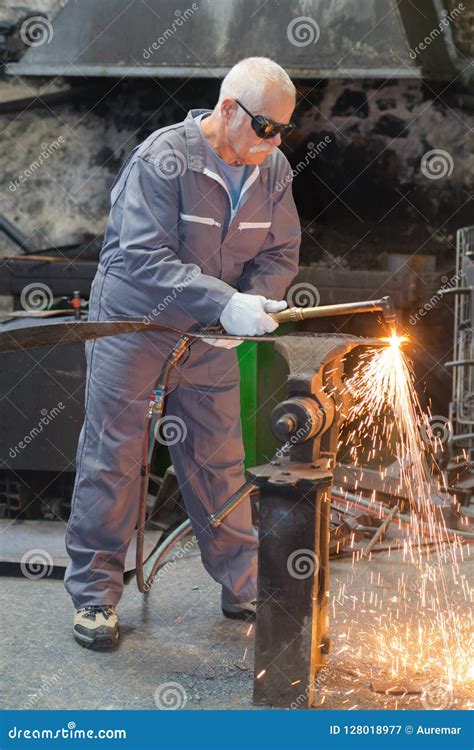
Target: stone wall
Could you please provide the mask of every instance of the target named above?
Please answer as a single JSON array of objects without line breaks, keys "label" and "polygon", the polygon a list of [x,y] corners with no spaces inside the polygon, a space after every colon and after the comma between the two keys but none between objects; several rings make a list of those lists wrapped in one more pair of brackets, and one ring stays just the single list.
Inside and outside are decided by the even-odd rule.
[{"label": "stone wall", "polygon": [[[471,0],[466,0],[461,4],[465,7],[460,14],[455,17],[452,23],[452,27],[454,42],[461,53],[467,57],[474,57],[474,6]],[[446,0],[446,8],[450,11],[460,7],[459,0]]]},{"label": "stone wall", "polygon": [[[473,112],[447,100],[443,84],[395,79],[384,82],[375,80],[296,82],[301,96],[295,115],[298,127],[284,149],[295,171],[294,192],[303,223],[302,261],[332,268],[356,267],[361,268],[383,267],[387,252],[435,254],[440,268],[453,265],[455,229],[473,222],[472,202],[468,200],[474,189]],[[0,170],[4,179],[0,201],[0,211],[17,224],[38,247],[89,241],[103,232],[108,212],[110,186],[119,167],[131,149],[157,127],[181,120],[190,108],[213,107],[218,93],[218,81],[141,80],[49,79],[2,77],[0,81],[0,102],[71,89],[90,87],[90,93],[75,101],[29,107],[0,115],[4,147],[0,152]],[[53,17],[66,0],[4,0],[1,15],[17,21],[27,9]],[[464,31],[472,21],[472,12],[464,12],[456,31],[461,46]],[[0,254],[10,253],[15,247],[0,234]],[[432,151],[439,152],[437,159],[422,165]]]}]

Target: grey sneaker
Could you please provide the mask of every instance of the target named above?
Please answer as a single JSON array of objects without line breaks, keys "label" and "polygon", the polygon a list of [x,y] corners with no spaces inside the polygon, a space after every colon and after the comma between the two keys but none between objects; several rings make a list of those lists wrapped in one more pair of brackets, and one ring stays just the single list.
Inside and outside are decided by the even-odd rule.
[{"label": "grey sneaker", "polygon": [[226,618],[240,620],[254,620],[256,615],[256,608],[257,600],[255,599],[245,602],[233,603],[227,600],[223,591],[221,600],[222,604],[222,612]]},{"label": "grey sneaker", "polygon": [[111,605],[90,605],[77,610],[74,616],[73,633],[75,639],[80,645],[94,650],[105,651],[113,649],[118,645],[120,636],[118,619],[115,611],[115,607]]}]

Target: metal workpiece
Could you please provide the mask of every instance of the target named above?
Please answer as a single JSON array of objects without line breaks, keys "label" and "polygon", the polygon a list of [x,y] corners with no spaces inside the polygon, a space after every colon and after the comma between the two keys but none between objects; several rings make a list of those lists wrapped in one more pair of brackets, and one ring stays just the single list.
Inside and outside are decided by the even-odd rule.
[{"label": "metal workpiece", "polygon": [[343,385],[344,357],[354,347],[380,345],[380,340],[317,334],[309,338],[281,336],[274,344],[288,364],[288,398],[274,408],[271,419],[273,433],[284,442],[281,455],[268,464],[248,470],[249,481],[259,488],[259,540],[254,690],[254,705],[304,709],[313,706],[315,675],[324,663],[324,655],[329,651],[329,567],[330,501],[340,424],[346,413],[349,395]]},{"label": "metal workpiece", "polygon": [[[278,337],[273,334],[256,336],[234,336],[225,332],[222,326],[212,326],[194,331],[184,331],[176,327],[138,319],[122,318],[92,321],[54,322],[54,316],[55,311],[42,311],[36,315],[30,312],[28,316],[31,320],[27,326],[20,328],[12,328],[0,327],[0,353],[18,351],[31,348],[53,346],[62,346],[66,344],[135,332],[152,331],[161,331],[173,334],[178,338],[185,335],[193,339],[215,338],[232,339],[258,342],[270,342],[275,343],[287,338],[308,340],[315,336],[321,338],[321,334],[308,333],[304,332]],[[42,318],[42,325],[40,329],[31,323],[37,317]],[[372,345],[381,345],[380,339],[371,339]],[[6,317],[15,317],[15,313],[7,313]],[[341,339],[348,339],[356,337],[341,337]],[[53,318],[48,320],[51,314]]]}]

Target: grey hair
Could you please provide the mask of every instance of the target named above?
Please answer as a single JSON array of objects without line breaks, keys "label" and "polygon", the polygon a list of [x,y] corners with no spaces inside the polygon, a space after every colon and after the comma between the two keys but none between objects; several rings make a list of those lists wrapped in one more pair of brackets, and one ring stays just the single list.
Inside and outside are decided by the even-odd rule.
[{"label": "grey hair", "polygon": [[240,99],[247,108],[258,107],[269,84],[277,84],[280,88],[281,92],[290,96],[296,96],[296,89],[290,78],[284,69],[274,61],[265,57],[249,57],[241,60],[233,66],[224,78],[221,85],[219,97],[216,107],[217,110],[224,98]]}]

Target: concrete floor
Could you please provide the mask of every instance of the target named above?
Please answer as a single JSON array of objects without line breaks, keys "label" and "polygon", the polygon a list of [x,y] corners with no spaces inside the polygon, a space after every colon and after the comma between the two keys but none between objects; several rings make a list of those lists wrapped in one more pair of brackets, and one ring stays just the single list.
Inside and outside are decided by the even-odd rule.
[{"label": "concrete floor", "polygon": [[[91,652],[76,645],[71,635],[72,606],[60,580],[49,578],[34,580],[18,576],[0,578],[2,624],[3,694],[1,709],[152,709],[163,706],[191,709],[252,709],[253,626],[223,619],[220,609],[220,588],[204,571],[197,551],[193,550],[166,570],[147,597],[139,593],[133,580],[126,588],[118,610],[121,619],[122,641],[117,652],[105,654]],[[387,695],[374,692],[372,680],[387,677],[386,670],[364,658],[363,647],[375,615],[370,606],[353,608],[351,596],[356,596],[361,603],[364,590],[394,592],[401,567],[401,556],[384,553],[353,567],[350,559],[339,559],[332,562],[333,617],[331,628],[334,647],[327,666],[318,677],[316,708],[423,708],[420,694]],[[463,708],[466,704],[466,695],[462,689],[459,694],[451,695],[449,708]],[[462,563],[465,574],[472,574],[473,561]]]},{"label": "concrete floor", "polygon": [[[146,597],[139,593],[133,580],[126,586],[118,610],[121,623],[122,639],[119,649],[111,653],[95,653],[77,646],[71,635],[73,607],[61,581],[49,579],[31,580],[21,577],[0,577],[0,591],[2,615],[2,671],[5,689],[4,708],[68,709],[156,709],[154,695],[158,688],[165,702],[176,694],[181,707],[188,709],[251,708],[252,664],[253,639],[246,634],[250,626],[223,619],[220,609],[220,588],[204,570],[196,551],[166,570]],[[165,688],[168,683],[177,683],[180,687]]]}]

